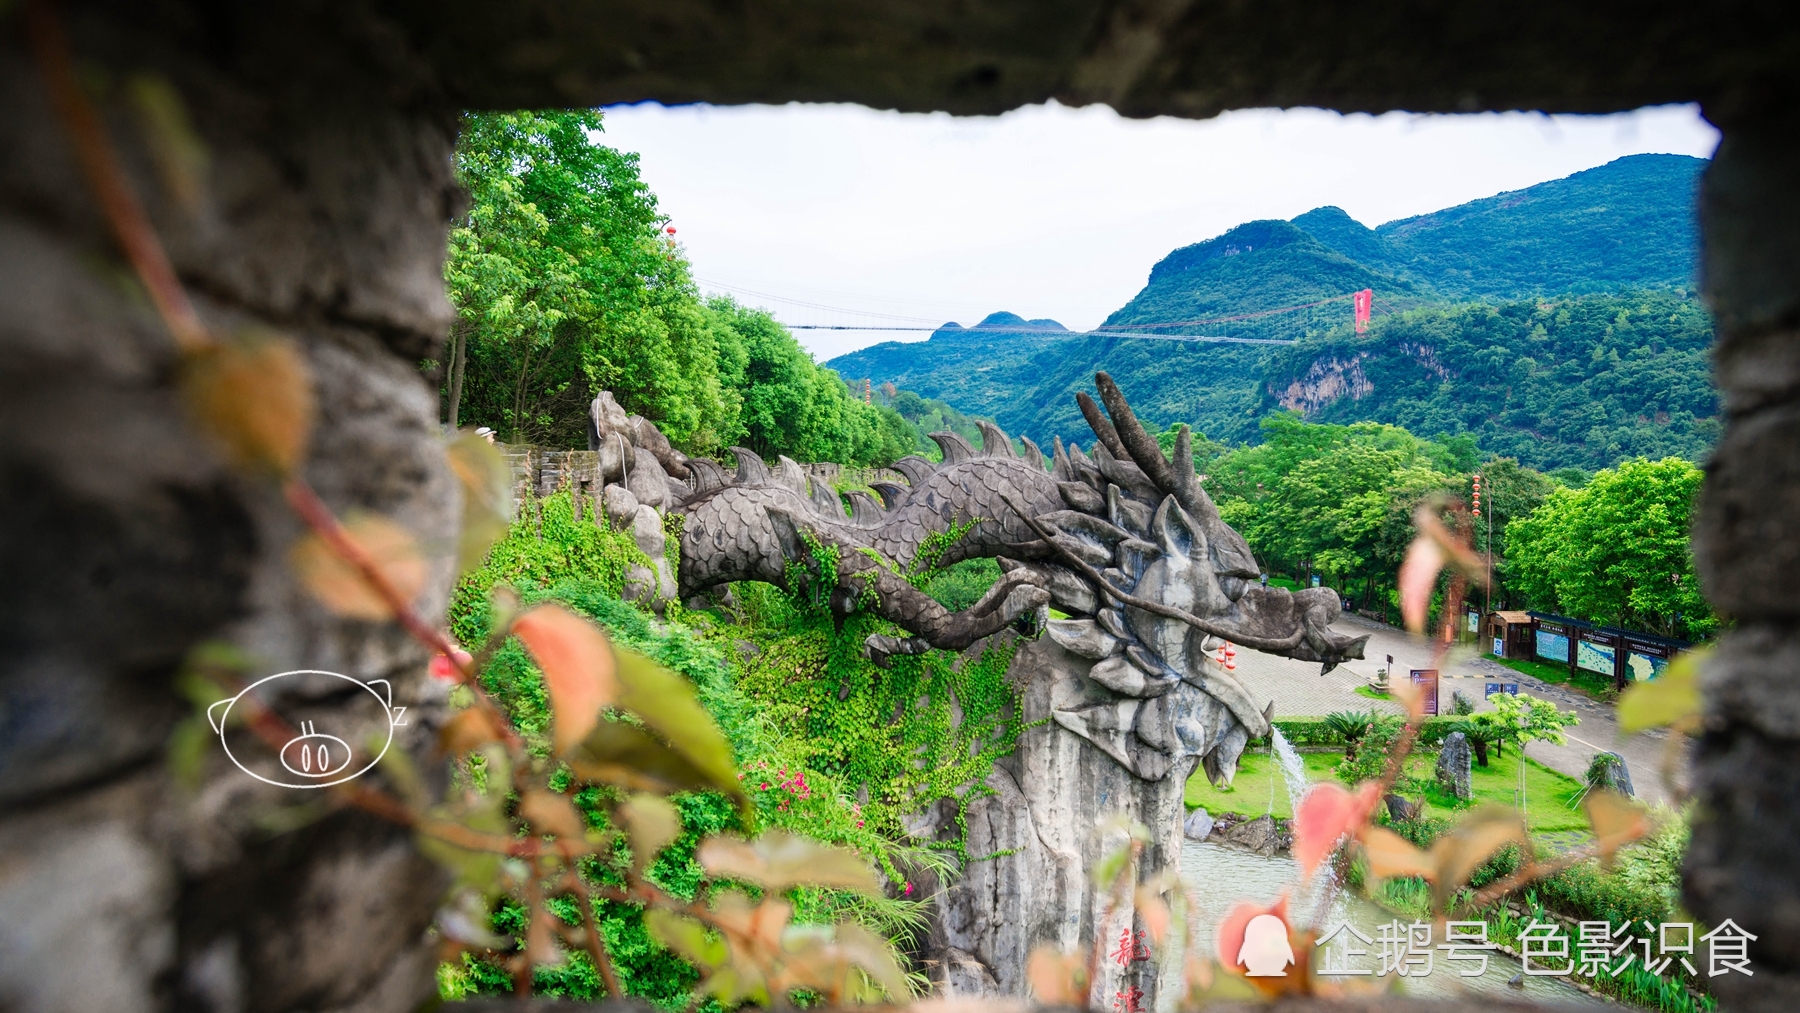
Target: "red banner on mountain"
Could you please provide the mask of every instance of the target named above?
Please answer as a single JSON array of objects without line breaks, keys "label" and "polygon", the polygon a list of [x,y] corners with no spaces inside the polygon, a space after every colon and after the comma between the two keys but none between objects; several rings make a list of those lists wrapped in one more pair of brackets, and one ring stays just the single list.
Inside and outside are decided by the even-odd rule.
[{"label": "red banner on mountain", "polygon": [[1364,332],[1371,317],[1373,294],[1372,289],[1364,289],[1353,294],[1354,326],[1355,332],[1359,334]]}]

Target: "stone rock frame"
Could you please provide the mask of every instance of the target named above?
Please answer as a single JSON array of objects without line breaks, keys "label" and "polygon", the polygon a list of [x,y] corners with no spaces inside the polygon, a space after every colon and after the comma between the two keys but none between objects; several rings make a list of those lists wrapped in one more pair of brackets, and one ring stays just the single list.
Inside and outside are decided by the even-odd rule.
[{"label": "stone rock frame", "polygon": [[[455,523],[455,485],[434,452],[436,404],[415,363],[437,354],[451,317],[440,279],[446,223],[461,205],[448,162],[457,110],[638,101],[848,101],[913,110],[992,113],[1045,99],[1108,103],[1129,115],[1201,116],[1254,105],[1318,105],[1346,111],[1612,110],[1696,100],[1724,137],[1701,192],[1704,289],[1719,324],[1714,363],[1730,424],[1709,467],[1694,535],[1709,598],[1736,621],[1706,672],[1708,722],[1695,756],[1699,809],[1683,899],[1703,919],[1733,918],[1757,935],[1755,976],[1718,979],[1726,1008],[1786,1010],[1800,997],[1800,598],[1789,587],[1800,553],[1800,134],[1800,10],[1772,2],[1458,5],[1322,2],[813,0],[779,6],[559,1],[222,5],[114,2],[60,4],[73,47],[176,266],[214,328],[277,327],[302,342],[323,407],[308,478],[338,510],[364,505],[400,518],[426,540],[446,538]],[[269,663],[388,678],[423,711],[411,749],[428,748],[430,693],[417,649],[391,629],[328,618],[295,587],[281,560],[298,527],[269,491],[234,474],[191,436],[173,393],[171,345],[128,282],[37,80],[14,6],[0,17],[0,344],[0,574],[0,855],[0,1006],[24,1009],[405,1010],[430,993],[432,953],[421,941],[440,879],[397,828],[344,812],[271,840],[256,825],[279,800],[212,772],[194,792],[175,785],[162,746],[183,709],[170,677],[194,643],[223,638]],[[193,208],[167,198],[129,102],[131,79],[147,73],[174,85],[210,152],[209,187]],[[429,602],[441,609],[449,573],[442,572]]]}]

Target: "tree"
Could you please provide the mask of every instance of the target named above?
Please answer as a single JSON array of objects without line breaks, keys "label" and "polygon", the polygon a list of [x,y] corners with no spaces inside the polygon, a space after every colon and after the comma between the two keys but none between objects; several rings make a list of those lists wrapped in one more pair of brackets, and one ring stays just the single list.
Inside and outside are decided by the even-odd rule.
[{"label": "tree", "polygon": [[713,297],[704,307],[719,353],[721,385],[739,404],[738,418],[744,445],[766,458],[785,455],[800,461],[831,461],[860,465],[886,465],[914,450],[911,426],[893,409],[863,403],[834,371],[817,366],[788,330],[765,311],[743,307],[729,297]]},{"label": "tree", "polygon": [[1703,637],[1718,626],[1696,580],[1688,534],[1691,506],[1703,473],[1691,463],[1674,457],[1652,462],[1641,458],[1598,473],[1580,490],[1555,489],[1533,513],[1510,524],[1506,534],[1506,571],[1515,588],[1538,607],[1605,624],[1673,636]]},{"label": "tree", "polygon": [[465,117],[456,152],[456,175],[470,193],[470,211],[453,226],[444,276],[459,317],[449,385],[455,396],[449,414],[491,426],[510,440],[560,446],[585,446],[587,404],[596,388],[612,389],[623,407],[654,420],[672,440],[694,452],[714,451],[737,430],[736,402],[720,387],[717,347],[680,251],[658,231],[663,220],[653,195],[639,177],[636,157],[596,143],[603,124],[598,111],[474,114]]},{"label": "tree", "polygon": [[1310,424],[1289,413],[1263,420],[1263,444],[1234,450],[1212,461],[1208,486],[1227,522],[1237,528],[1270,568],[1290,568],[1290,572],[1318,571],[1343,581],[1362,577],[1366,599],[1377,586],[1390,581],[1412,537],[1412,508],[1429,494],[1456,487],[1457,477],[1444,471],[1462,450],[1421,440],[1399,427],[1364,422],[1346,426]]}]

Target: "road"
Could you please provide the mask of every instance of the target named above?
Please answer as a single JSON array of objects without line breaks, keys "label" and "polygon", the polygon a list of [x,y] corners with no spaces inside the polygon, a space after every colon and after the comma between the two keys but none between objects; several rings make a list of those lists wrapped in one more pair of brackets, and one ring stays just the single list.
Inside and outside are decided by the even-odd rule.
[{"label": "road", "polygon": [[[1441,699],[1447,712],[1451,693],[1459,691],[1475,702],[1478,710],[1491,709],[1485,700],[1484,685],[1491,680],[1518,684],[1523,694],[1547,699],[1580,715],[1580,725],[1566,731],[1569,741],[1565,746],[1533,742],[1527,754],[1546,766],[1580,779],[1594,754],[1615,750],[1625,758],[1637,795],[1648,802],[1669,803],[1670,796],[1659,775],[1666,735],[1657,731],[1620,738],[1612,706],[1563,687],[1541,681],[1475,654],[1472,646],[1458,649],[1441,666]],[[1411,669],[1431,667],[1432,645],[1399,629],[1355,615],[1346,615],[1333,627],[1340,632],[1370,636],[1363,660],[1349,662],[1321,677],[1318,666],[1240,649],[1236,658],[1238,675],[1258,700],[1274,700],[1277,717],[1316,717],[1343,710],[1401,710],[1393,701],[1371,699],[1354,693],[1357,686],[1369,684],[1392,655],[1395,670],[1403,679]],[[1676,779],[1685,784],[1685,764],[1678,764]]]}]

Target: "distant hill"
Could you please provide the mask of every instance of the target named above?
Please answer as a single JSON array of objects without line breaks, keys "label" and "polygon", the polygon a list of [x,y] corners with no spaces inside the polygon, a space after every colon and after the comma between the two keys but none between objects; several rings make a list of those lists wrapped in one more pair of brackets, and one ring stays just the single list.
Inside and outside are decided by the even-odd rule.
[{"label": "distant hill", "polygon": [[[1692,199],[1704,160],[1672,155],[1638,155],[1543,184],[1369,229],[1336,207],[1317,208],[1290,221],[1254,221],[1170,253],[1153,267],[1145,287],[1101,326],[1107,332],[1293,339],[1297,345],[1276,346],[1131,339],[1071,333],[1055,323],[996,313],[970,329],[950,323],[922,343],[883,343],[829,361],[842,376],[889,381],[1048,444],[1052,435],[1091,441],[1072,400],[1099,368],[1112,372],[1145,416],[1161,425],[1185,421],[1215,439],[1251,443],[1267,413],[1291,409],[1321,420],[1397,422],[1425,436],[1474,433],[1483,447],[1543,467],[1600,467],[1635,453],[1704,456],[1718,428],[1709,370],[1710,322],[1691,290],[1697,261]],[[1351,334],[1348,292],[1374,288],[1378,317],[1365,336]],[[1324,305],[1277,314],[1265,311],[1321,301]]]}]

